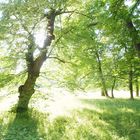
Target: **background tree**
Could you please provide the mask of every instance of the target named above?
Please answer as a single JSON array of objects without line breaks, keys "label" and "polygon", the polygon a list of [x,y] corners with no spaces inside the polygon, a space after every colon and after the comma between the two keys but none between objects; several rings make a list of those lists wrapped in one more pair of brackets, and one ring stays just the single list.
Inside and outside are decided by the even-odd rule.
[{"label": "background tree", "polygon": [[[69,80],[74,82],[75,84],[78,79],[84,79],[76,77],[83,77],[91,80],[85,80],[85,82],[88,81],[87,84],[88,86],[91,81],[94,87],[99,79],[104,79],[102,83],[106,84],[100,84],[100,87],[112,88],[112,98],[113,96],[113,91],[115,84],[127,86],[130,90],[131,99],[133,96],[132,91],[132,87],[134,80],[134,74],[135,76],[134,65],[137,64],[132,62],[139,60],[137,53],[139,53],[135,46],[138,39],[139,26],[138,22],[134,22],[138,20],[138,2],[136,1],[128,5],[127,5],[126,1],[111,1],[109,0],[105,1],[89,1],[85,8],[84,13],[89,16],[84,18],[82,14],[80,19],[80,16],[75,23],[77,26],[72,30],[76,30],[76,34],[72,33],[70,37],[64,39],[67,40],[67,46],[71,47],[70,55],[73,57],[71,57],[67,54],[71,60],[77,64],[77,68],[85,70],[85,76],[81,74],[82,70],[78,70],[79,74],[76,74],[75,78]],[[130,30],[127,25],[127,21],[128,21],[130,17],[133,22],[133,25],[135,25],[135,30]],[[99,65],[100,63],[100,72],[103,78],[99,78],[99,73],[97,69]],[[75,37],[75,42],[70,40]],[[69,53],[69,49],[64,51]],[[73,70],[76,68],[72,64]],[[92,73],[91,69],[94,71]],[[93,78],[95,80],[93,83]],[[136,71],[138,72],[138,68]],[[135,40],[134,38],[135,35]],[[69,45],[68,43],[69,40]]]}]

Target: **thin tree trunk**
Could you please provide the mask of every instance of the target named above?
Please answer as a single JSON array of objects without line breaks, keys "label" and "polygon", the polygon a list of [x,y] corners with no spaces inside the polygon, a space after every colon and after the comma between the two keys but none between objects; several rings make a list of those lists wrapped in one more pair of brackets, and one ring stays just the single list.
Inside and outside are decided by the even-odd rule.
[{"label": "thin tree trunk", "polygon": [[100,60],[98,52],[96,50],[96,55],[98,62],[98,68],[101,82],[102,86],[102,88],[103,92],[102,92],[105,96],[109,97],[108,94],[106,86],[106,84],[103,73],[102,69],[102,65]]},{"label": "thin tree trunk", "polygon": [[133,76],[132,65],[131,63],[129,74],[129,83],[130,97],[132,99],[134,99],[133,92]]},{"label": "thin tree trunk", "polygon": [[128,18],[127,23],[127,28],[129,29],[131,36],[132,40],[134,44],[135,49],[139,58],[140,58],[140,41],[139,37],[138,32],[135,27],[133,23],[131,18]]},{"label": "thin tree trunk", "polygon": [[135,82],[136,86],[136,95],[138,98],[139,94],[139,85],[138,78],[136,78],[136,84]]},{"label": "thin tree trunk", "polygon": [[105,96],[105,93],[103,89],[101,89],[101,96]]},{"label": "thin tree trunk", "polygon": [[116,78],[114,78],[113,83],[111,90],[111,97],[114,98],[114,89],[116,81]]}]

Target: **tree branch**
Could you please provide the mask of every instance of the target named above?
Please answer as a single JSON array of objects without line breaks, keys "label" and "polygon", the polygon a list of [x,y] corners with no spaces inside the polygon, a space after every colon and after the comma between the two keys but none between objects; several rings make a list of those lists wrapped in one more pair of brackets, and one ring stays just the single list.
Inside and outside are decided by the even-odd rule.
[{"label": "tree branch", "polygon": [[41,18],[40,16],[40,19],[33,25],[32,30],[33,31],[35,29],[39,22],[40,22],[45,18],[44,14]]},{"label": "tree branch", "polygon": [[15,14],[14,16],[17,18],[21,25],[24,30],[30,35],[31,34],[28,29],[25,25],[25,23],[24,25],[22,19]]},{"label": "tree branch", "polygon": [[140,4],[140,0],[137,0],[136,2],[131,9],[130,15],[132,15],[136,7]]},{"label": "tree branch", "polygon": [[47,57],[50,59],[56,59],[63,63],[65,63],[67,62],[63,60],[58,57]]},{"label": "tree branch", "polygon": [[84,14],[80,12],[75,11],[77,10],[70,11],[66,11],[58,10],[57,12],[56,10],[56,15],[66,14],[69,13],[73,13],[84,16],[90,19],[94,19],[88,15]]},{"label": "tree branch", "polygon": [[71,29],[67,31],[62,34],[61,35],[55,42],[54,45],[54,47],[52,47],[52,48],[49,52],[47,56],[47,58],[50,56],[55,46],[61,39],[62,37],[72,31],[73,28],[71,28]]},{"label": "tree branch", "polygon": [[56,59],[61,62],[64,63],[68,63],[72,65],[77,66],[77,64],[67,61],[64,60],[59,58],[60,57],[55,56],[53,57],[46,57],[49,59]]}]

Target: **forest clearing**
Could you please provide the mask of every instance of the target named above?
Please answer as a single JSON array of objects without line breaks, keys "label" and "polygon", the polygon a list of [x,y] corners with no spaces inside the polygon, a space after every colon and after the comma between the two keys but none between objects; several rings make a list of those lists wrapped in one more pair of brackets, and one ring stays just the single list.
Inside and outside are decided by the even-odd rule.
[{"label": "forest clearing", "polygon": [[[49,99],[47,94],[41,96],[35,97],[30,101],[32,110],[30,110],[28,115],[23,113],[22,116],[16,116],[15,110],[10,108],[17,102],[18,97],[14,95],[10,95],[9,98],[5,97],[0,103],[0,131],[1,129],[0,136],[1,140],[37,140],[54,140],[58,139],[65,140],[95,140],[131,140],[139,140],[140,134],[140,103],[140,99],[130,100],[128,96],[123,97],[119,96],[123,93],[116,94],[117,98],[115,99],[107,99],[106,97],[102,97],[99,92],[96,91],[95,93],[82,93],[85,95],[74,95],[67,92],[66,94],[62,93],[53,94]],[[129,93],[125,91],[128,94]]]},{"label": "forest clearing", "polygon": [[140,0],[0,0],[0,140],[140,140],[140,45]]}]

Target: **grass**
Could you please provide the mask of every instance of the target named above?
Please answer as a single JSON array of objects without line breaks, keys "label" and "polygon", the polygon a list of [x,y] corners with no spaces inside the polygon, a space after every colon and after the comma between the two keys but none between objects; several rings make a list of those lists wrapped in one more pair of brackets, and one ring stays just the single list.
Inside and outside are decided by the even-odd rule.
[{"label": "grass", "polygon": [[0,140],[140,140],[140,99],[133,100],[117,99],[97,99],[91,100],[87,99],[83,99],[82,102],[84,104],[84,108],[78,109],[71,112],[72,116],[59,116],[52,120],[49,120],[49,115],[46,113],[41,113],[36,110],[30,110],[28,114],[17,115],[12,112],[7,112],[0,114]]}]

